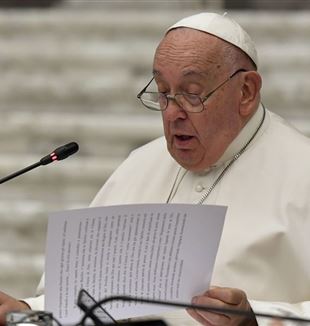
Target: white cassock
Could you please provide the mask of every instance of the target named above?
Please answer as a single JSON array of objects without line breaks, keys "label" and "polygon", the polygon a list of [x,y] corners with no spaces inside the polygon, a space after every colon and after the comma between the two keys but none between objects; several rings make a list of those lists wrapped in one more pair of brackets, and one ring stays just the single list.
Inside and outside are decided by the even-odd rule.
[{"label": "white cassock", "polygon": [[[272,313],[288,314],[310,318],[310,157],[310,140],[291,127],[281,118],[266,110],[265,119],[260,129],[243,154],[232,164],[204,202],[204,204],[213,204],[229,206],[212,279],[212,285],[239,288],[246,292],[254,311]],[[162,137],[134,151],[113,174],[96,196],[91,205],[95,206],[140,203],[198,203],[233,157],[246,144],[257,129],[263,117],[263,107],[259,109],[228,148],[216,165],[201,174],[184,170],[173,159],[167,151],[165,139]],[[167,313],[167,321],[172,325],[197,325],[185,312]],[[25,300],[35,309],[42,309],[42,298]],[[262,318],[260,325],[269,324]],[[42,286],[38,290],[42,294]]]}]

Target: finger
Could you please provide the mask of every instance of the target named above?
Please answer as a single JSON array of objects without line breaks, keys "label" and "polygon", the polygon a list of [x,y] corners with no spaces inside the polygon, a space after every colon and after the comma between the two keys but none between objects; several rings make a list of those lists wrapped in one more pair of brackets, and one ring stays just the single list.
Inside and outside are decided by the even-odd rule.
[{"label": "finger", "polygon": [[199,314],[198,314],[196,310],[191,309],[187,309],[187,313],[198,322],[199,322],[199,324],[206,326],[215,326],[213,325],[205,319]]},{"label": "finger", "polygon": [[208,312],[197,310],[197,314],[201,316],[203,319],[207,321],[212,325],[216,326],[217,325],[228,325],[230,322],[230,317],[226,315],[218,313]]},{"label": "finger", "polygon": [[7,301],[9,298],[10,300],[10,296],[9,296],[3,292],[1,290],[0,292],[0,305],[1,305]]},{"label": "finger", "polygon": [[230,321],[229,317],[225,315],[216,313],[208,312],[197,310],[190,309],[188,310],[187,310],[190,315],[200,323],[204,325],[210,325],[214,326],[221,325],[228,325]]},{"label": "finger", "polygon": [[6,315],[8,312],[15,311],[28,310],[31,308],[24,302],[19,301],[12,297],[2,292],[0,292],[0,326],[2,326],[6,325]]},{"label": "finger", "polygon": [[[231,316],[221,312],[214,311],[213,312],[211,308],[210,311],[206,311],[198,309],[195,309],[196,317],[198,320],[199,316],[204,320],[208,321],[210,324],[215,325],[224,325],[228,324],[231,318]],[[200,305],[208,307],[212,307],[218,309],[226,309],[228,308],[227,304],[217,299],[212,298],[205,296],[198,296],[193,298],[192,303],[196,305]]]},{"label": "finger", "polygon": [[213,298],[209,296],[205,295],[200,295],[202,296],[197,296],[193,297],[192,302],[192,304],[197,305],[201,305],[207,307],[218,309],[224,309],[231,308],[230,305],[216,298]]},{"label": "finger", "polygon": [[0,325],[6,325],[6,321],[7,307],[5,305],[1,304],[0,307]]},{"label": "finger", "polygon": [[241,290],[233,288],[217,287],[211,287],[206,293],[206,295],[210,297],[224,302],[228,304],[234,305],[238,305],[242,303],[243,302],[247,301],[247,298],[245,292]]}]

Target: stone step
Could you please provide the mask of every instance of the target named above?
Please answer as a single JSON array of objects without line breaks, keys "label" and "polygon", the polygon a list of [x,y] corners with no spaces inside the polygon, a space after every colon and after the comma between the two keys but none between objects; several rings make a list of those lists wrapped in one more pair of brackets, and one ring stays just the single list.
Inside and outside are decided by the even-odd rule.
[{"label": "stone step", "polygon": [[[129,37],[126,41],[117,37],[112,40],[107,40],[101,37],[84,40],[81,38],[67,38],[63,39],[61,35],[52,39],[44,38],[38,40],[28,39],[7,40],[3,38],[0,40],[0,44],[3,49],[1,55],[0,61],[3,66],[3,73],[7,74],[6,77],[12,78],[16,75],[32,78],[32,75],[28,72],[49,74],[55,78],[60,78],[67,73],[68,78],[75,76],[72,74],[85,74],[87,78],[87,72],[98,72],[98,69],[106,70],[107,72],[116,71],[119,75],[123,68],[131,72],[139,69],[143,72],[144,67],[152,63],[153,54],[163,30],[158,35],[158,40],[148,39],[149,38],[134,39]],[[309,53],[310,45],[306,42],[309,36],[301,37],[297,34],[295,38],[283,40],[279,39],[265,39],[261,41],[256,41],[259,54],[261,61],[261,65],[267,68],[275,68],[282,64],[287,64],[289,69],[297,58],[297,70],[303,64],[309,63]],[[33,46],[29,48],[29,41]],[[276,59],[280,57],[280,62]]]},{"label": "stone step", "polygon": [[[116,73],[115,79],[122,77],[126,78],[126,75],[139,72],[143,74],[149,73],[154,51],[157,45],[157,41],[144,39],[137,41],[132,39],[125,41],[116,37],[113,41],[100,39],[83,41],[83,38],[77,40],[67,39],[65,45],[58,44],[64,41],[60,36],[58,41],[44,39],[36,42],[32,40],[33,47],[29,48],[29,39],[24,40],[8,41],[4,40],[0,41],[1,48],[3,48],[0,61],[3,66],[3,72],[9,83],[15,77],[34,79],[39,83],[38,74],[43,74],[50,75],[51,79],[50,84],[63,78],[70,80],[74,80],[75,76],[85,77],[85,83],[88,77],[94,77],[93,74],[97,75],[97,79],[104,83],[104,77],[112,72]],[[309,64],[309,60],[310,44],[307,42],[308,36],[300,40],[297,38],[290,40],[265,40],[262,42],[257,42],[257,47],[260,61],[260,65],[265,72],[271,69],[276,69],[280,66],[285,65],[285,69],[300,71],[303,66]],[[106,73],[98,74],[101,70]],[[139,60],[135,59],[139,56]]]},{"label": "stone step", "polygon": [[[62,113],[60,118],[58,114],[49,113],[33,114],[18,112],[2,115],[6,122],[0,130],[0,146],[2,149],[2,153],[18,152],[22,154],[26,153],[30,150],[40,151],[41,157],[46,151],[53,150],[50,144],[54,142],[56,147],[74,140],[80,144],[80,155],[84,156],[93,153],[97,157],[103,156],[107,158],[123,156],[128,155],[131,150],[149,141],[162,135],[163,131],[161,120],[160,113],[146,110],[145,115],[106,115],[105,113],[99,114],[76,114]],[[295,104],[294,109],[294,113],[284,111],[286,115],[299,130],[305,134],[310,135],[310,127],[302,121],[308,116],[301,113],[297,115],[298,109]],[[301,100],[307,101],[307,96],[306,89],[299,89],[299,95]],[[294,101],[288,95],[279,91],[279,96],[285,96],[287,101]],[[17,147],[10,147],[13,140],[16,143]],[[264,102],[267,107],[272,107],[270,103]],[[39,137],[42,139],[36,144],[35,140]],[[297,87],[292,82],[292,88],[295,86],[297,93]],[[58,140],[61,134],[62,143]],[[9,136],[11,143],[7,142]],[[99,142],[99,146],[93,146]],[[27,134],[27,138],[23,137]]]},{"label": "stone step", "polygon": [[[51,113],[29,114],[22,112],[14,112],[2,115],[6,122],[0,130],[0,147],[3,153],[8,153],[12,150],[21,154],[26,153],[30,150],[41,151],[40,155],[44,157],[46,151],[53,150],[51,143],[54,141],[57,145],[55,147],[62,145],[59,141],[60,136],[64,143],[75,141],[80,144],[80,148],[79,155],[89,158],[92,153],[97,157],[104,156],[107,160],[126,155],[134,148],[162,135],[163,134],[160,113],[145,110],[150,115],[108,115],[104,113],[95,115],[85,114],[74,114],[64,113],[60,115]],[[11,141],[21,145],[11,148]],[[37,145],[35,140],[41,138]],[[10,138],[10,142],[6,141]]]},{"label": "stone step", "polygon": [[126,9],[145,10],[155,10],[160,8],[163,10],[177,10],[183,8],[183,10],[190,8],[194,8],[201,11],[208,11],[233,9],[246,10],[275,10],[279,11],[290,10],[304,10],[310,8],[310,3],[306,0],[287,0],[283,1],[273,0],[269,1],[265,0],[264,1],[258,0],[249,0],[245,1],[241,0],[177,0],[160,2],[149,0],[143,1],[139,0],[113,1],[89,0],[62,0],[61,5],[79,9],[91,9],[95,8],[102,9],[121,9],[128,10]]},{"label": "stone step", "polygon": [[[122,114],[127,115],[131,113],[135,115],[151,115],[144,108],[136,97],[136,95],[143,85],[140,80],[138,87],[133,81],[136,76],[128,76],[127,83],[119,81],[122,79],[115,80],[111,77],[111,81],[109,86],[105,88],[99,87],[100,81],[95,78],[88,80],[89,84],[85,88],[83,85],[84,81],[69,81],[65,79],[52,85],[44,82],[40,83],[28,81],[25,81],[26,85],[18,93],[14,93],[22,79],[18,78],[14,83],[4,84],[0,93],[2,101],[1,108],[1,112],[8,117],[10,125],[16,122],[9,118],[12,112],[40,114],[44,112],[57,115],[64,113],[73,114],[78,113],[98,116],[103,115],[118,115]],[[263,82],[262,98],[267,103],[269,107],[279,113],[291,110],[294,106],[294,114],[298,116],[304,112],[309,112],[310,100],[308,71],[304,68],[303,71],[286,72],[276,71],[262,74]],[[49,80],[49,76],[45,76],[46,80]],[[148,80],[145,76],[144,83]]]},{"label": "stone step", "polygon": [[[0,91],[2,112],[10,112],[14,110],[36,112],[46,111],[55,112],[99,112],[110,113],[139,112],[142,108],[137,103],[136,94],[149,78],[153,53],[157,43],[165,27],[173,21],[193,12],[189,10],[172,12],[154,11],[151,16],[147,10],[142,12],[106,10],[71,11],[60,9],[54,9],[47,11],[28,11],[27,15],[19,11],[0,12],[0,21],[2,77],[3,82]],[[265,12],[256,13],[232,12],[232,15],[246,27],[257,41],[261,59],[261,71],[265,80],[263,94],[264,102],[274,110],[287,116],[294,105],[294,116],[308,115],[310,99],[307,91],[309,87],[307,72],[310,62],[310,46],[307,42],[310,24],[309,13],[290,13],[272,14]],[[296,97],[296,89],[301,95]],[[283,26],[287,27],[283,34]]]},{"label": "stone step", "polygon": [[[15,221],[12,223],[9,221],[6,223],[1,222],[1,230],[0,234],[1,238],[1,252],[6,252],[12,255],[17,254],[22,254],[26,256],[34,254],[44,254],[45,243],[45,239],[47,224],[46,212],[43,213],[45,214],[36,219],[32,218],[27,220],[23,217],[16,215],[9,217]],[[18,239],[18,241],[11,241],[14,239]],[[18,221],[20,223],[15,223]]]},{"label": "stone step", "polygon": [[[46,182],[49,186],[63,186],[64,178],[66,182],[70,183],[72,187],[82,186],[86,181],[96,183],[99,174],[104,179],[109,176],[118,165],[122,159],[119,157],[115,158],[105,157],[103,161],[96,157],[93,159],[89,158],[85,159],[76,154],[76,157],[68,158],[66,161],[53,163],[47,166],[39,167],[15,179],[13,179],[1,187],[9,188],[14,184],[15,184],[22,188],[22,183],[17,180],[22,179],[23,183],[34,187],[36,185],[43,187]],[[38,157],[26,155],[16,155],[16,154],[1,158],[1,175],[7,175],[22,168],[38,161]],[[80,173],[82,169],[84,173]]]},{"label": "stone step", "polygon": [[[76,160],[72,157],[60,163],[55,163],[48,166],[44,166],[11,180],[6,183],[1,185],[1,197],[2,203],[0,207],[1,216],[5,216],[0,221],[0,225],[6,225],[11,221],[10,218],[20,217],[25,213],[24,222],[27,223],[30,217],[37,218],[40,216],[47,216],[48,212],[77,207],[87,207],[105,181],[122,161],[121,156],[117,160],[101,159],[97,159],[93,160],[76,157]],[[19,164],[10,157],[6,160],[11,161],[9,168],[4,169],[2,164],[0,164],[1,175],[5,175],[18,170],[28,165],[25,156],[16,155]],[[28,161],[37,162],[37,157]],[[1,159],[0,163],[4,162]]]},{"label": "stone step", "polygon": [[[150,16],[148,12],[100,12],[88,10],[87,13],[78,11],[53,10],[47,12],[31,11],[24,13],[17,11],[1,13],[0,28],[1,41],[2,85],[0,91],[2,112],[12,112],[12,110],[61,112],[65,109],[69,112],[79,111],[112,113],[113,112],[138,112],[140,108],[135,97],[150,75],[152,56],[158,40],[161,36],[165,24],[169,25],[172,19],[171,13],[156,12]],[[261,70],[265,80],[264,101],[278,112],[290,110],[292,106],[297,107],[293,112],[307,112],[309,107],[307,67],[310,63],[310,45],[307,41],[310,22],[308,13],[291,14],[247,13],[232,12],[249,30],[253,25],[253,39],[258,35],[258,49],[261,55]],[[272,33],[273,30],[285,34],[282,38]],[[186,13],[178,11],[174,16],[182,16]],[[302,96],[296,96],[296,89],[301,91]],[[283,33],[283,25],[288,29]],[[293,30],[292,39],[289,33]]]},{"label": "stone step", "polygon": [[[60,115],[66,119],[66,114],[70,114],[73,116],[72,125],[69,130],[76,129],[73,122],[75,122],[74,115],[78,113],[82,116],[90,115],[89,119],[94,119],[101,118],[100,122],[104,124],[105,116],[115,114],[119,120],[126,119],[126,115],[130,113],[134,116],[152,116],[152,113],[146,110],[137,99],[136,95],[141,88],[136,87],[128,90],[126,87],[115,89],[110,88],[103,91],[89,88],[88,90],[81,86],[75,89],[71,89],[68,82],[63,90],[60,85],[49,88],[43,85],[23,93],[14,94],[12,89],[16,89],[17,85],[11,88],[8,94],[3,94],[3,89],[1,98],[4,101],[0,107],[3,116],[7,119],[9,126],[16,124],[20,125],[19,119],[18,115],[41,116],[44,113],[49,114],[54,121],[60,120]],[[289,75],[283,72],[275,72],[268,74],[262,74],[263,82],[262,98],[268,107],[278,113],[286,117],[291,115],[299,117],[305,114],[309,117],[310,97],[308,90],[310,85],[310,81],[307,75],[307,70],[304,69],[303,73],[293,72]],[[40,129],[33,120],[32,127]],[[17,111],[19,115],[12,113]],[[13,130],[18,127],[12,127]],[[123,113],[124,117],[120,117]]]},{"label": "stone step", "polygon": [[[116,34],[126,39],[126,35],[132,34],[137,37],[141,35],[148,36],[152,35],[156,37],[163,32],[163,28],[170,26],[174,22],[181,18],[202,11],[193,9],[170,10],[166,11],[161,8],[150,10],[142,10],[130,9],[126,10],[110,9],[66,10],[62,8],[54,8],[46,11],[38,10],[27,10],[27,14],[20,10],[0,11],[0,19],[1,34],[5,37],[9,38],[19,36],[25,38],[29,37],[34,38],[44,34],[53,36],[56,31],[64,36],[73,35],[80,37],[86,35],[114,38]],[[229,15],[236,19],[250,34],[265,39],[275,38],[280,37],[286,40],[290,38],[296,39],[310,35],[310,30],[309,11],[293,11],[283,12],[261,11],[230,11]]]},{"label": "stone step", "polygon": [[[1,41],[4,45],[1,58],[8,68],[11,62],[13,67],[23,65],[27,68],[37,66],[42,62],[44,67],[58,68],[78,65],[83,66],[83,58],[90,59],[84,63],[94,67],[117,63],[145,64],[152,56],[154,49],[164,30],[173,21],[193,12],[179,12],[174,14],[159,12],[155,12],[150,15],[146,12],[142,13],[126,12],[107,12],[87,11],[87,13],[76,11],[51,10],[47,12],[29,11],[26,16],[21,12],[0,13],[0,29]],[[231,14],[250,32],[257,44],[259,51],[265,52],[262,61],[267,65],[273,66],[277,61],[280,52],[282,61],[287,57],[289,62],[301,54],[305,61],[309,52],[308,39],[310,35],[310,13],[283,13],[279,14],[261,13],[245,13],[235,12]],[[270,47],[273,50],[269,57]],[[33,45],[29,48],[29,41]],[[269,48],[264,51],[265,45]],[[137,62],[137,54],[140,54]],[[298,61],[299,65],[303,62]]]},{"label": "stone step", "polygon": [[1,270],[0,277],[1,291],[7,292],[11,295],[21,298],[34,295],[35,289],[39,281],[41,276],[44,269],[44,254],[29,254],[15,252],[13,255],[11,252],[0,251]]}]

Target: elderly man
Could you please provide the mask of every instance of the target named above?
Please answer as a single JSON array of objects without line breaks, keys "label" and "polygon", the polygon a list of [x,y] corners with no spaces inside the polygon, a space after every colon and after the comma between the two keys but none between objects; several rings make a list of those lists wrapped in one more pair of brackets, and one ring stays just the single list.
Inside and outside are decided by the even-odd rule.
[{"label": "elderly man", "polygon": [[[143,104],[150,109],[162,112],[165,138],[160,138],[133,152],[109,179],[93,201],[93,206],[135,203],[182,203],[227,205],[228,209],[222,237],[214,269],[211,288],[193,298],[194,303],[253,311],[288,313],[302,316],[310,313],[310,289],[310,258],[308,254],[310,221],[310,179],[306,175],[310,165],[310,141],[291,127],[279,117],[265,109],[260,100],[261,77],[257,71],[257,60],[255,46],[245,31],[235,22],[226,16],[209,13],[203,13],[183,19],[170,28],[159,45],[155,54],[152,79],[138,95]],[[193,310],[187,311],[194,319],[182,314],[169,315],[168,319],[176,324],[193,324],[195,320],[204,325],[249,325],[264,324],[264,320],[250,320],[236,315],[209,313]],[[21,303],[2,295],[0,300],[4,305],[2,311],[20,307]],[[42,297],[26,301],[33,309],[41,308]]]}]

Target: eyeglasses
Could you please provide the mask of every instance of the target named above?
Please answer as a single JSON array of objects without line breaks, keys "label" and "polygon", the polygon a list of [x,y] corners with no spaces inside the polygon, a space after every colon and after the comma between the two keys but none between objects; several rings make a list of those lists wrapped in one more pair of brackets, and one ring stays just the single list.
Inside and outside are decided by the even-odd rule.
[{"label": "eyeglasses", "polygon": [[248,70],[242,69],[238,69],[225,80],[205,96],[203,98],[196,94],[183,93],[179,93],[172,95],[160,92],[152,92],[146,91],[148,87],[154,79],[154,76],[149,82],[141,91],[137,96],[145,107],[151,110],[158,111],[164,111],[167,109],[169,100],[173,100],[184,110],[189,113],[198,113],[202,112],[205,108],[204,102],[214,93],[221,87],[237,74],[240,72],[245,72]]},{"label": "eyeglasses", "polygon": [[85,289],[81,289],[79,292],[77,303],[78,307],[85,313],[79,324],[76,326],[84,326],[90,324],[86,322],[86,318],[90,318],[96,326],[101,326],[108,325],[119,324],[107,311],[102,305],[98,305],[97,309],[92,309],[93,306],[97,304],[97,302]]}]

